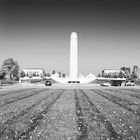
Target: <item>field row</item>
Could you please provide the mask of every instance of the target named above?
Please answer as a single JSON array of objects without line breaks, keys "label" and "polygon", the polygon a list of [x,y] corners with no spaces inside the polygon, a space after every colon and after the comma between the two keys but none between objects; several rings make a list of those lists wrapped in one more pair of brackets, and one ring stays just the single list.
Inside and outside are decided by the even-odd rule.
[{"label": "field row", "polygon": [[101,89],[59,89],[31,88],[29,89],[19,89],[12,91],[1,91],[0,94],[0,140],[47,140],[67,140],[65,139],[72,140],[125,140],[140,140],[140,91],[137,89],[106,89],[107,88]]},{"label": "field row", "polygon": [[[6,104],[5,106],[5,103],[1,109],[0,107],[1,113],[1,119],[0,134],[0,138],[4,140],[9,139],[9,140],[22,139],[29,139],[29,133],[33,131],[43,117],[46,112],[47,114],[47,112],[49,108],[60,96],[63,92],[63,90],[52,91],[48,91],[45,89],[40,89],[31,92],[31,90],[28,91],[30,92],[20,94],[15,96],[12,98],[12,102],[10,102],[10,106]],[[8,98],[9,100],[8,96],[6,99]]]}]

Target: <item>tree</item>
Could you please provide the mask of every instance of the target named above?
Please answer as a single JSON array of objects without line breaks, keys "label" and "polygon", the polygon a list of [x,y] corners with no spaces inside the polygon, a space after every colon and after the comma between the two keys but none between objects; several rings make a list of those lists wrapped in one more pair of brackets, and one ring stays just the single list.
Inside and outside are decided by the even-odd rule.
[{"label": "tree", "polygon": [[30,82],[31,84],[31,79],[33,76],[33,74],[31,73],[29,73],[28,76],[30,78]]},{"label": "tree", "polygon": [[119,73],[119,78],[123,78],[124,76],[123,72],[121,70]]},{"label": "tree", "polygon": [[1,80],[5,79],[5,72],[2,70],[0,70],[0,87],[2,84]]},{"label": "tree", "polygon": [[53,76],[56,72],[54,69],[52,72]]},{"label": "tree", "polygon": [[33,75],[32,73],[29,73],[28,76],[30,79],[34,76]]},{"label": "tree", "polygon": [[58,72],[60,78],[62,76],[61,72]]},{"label": "tree", "polygon": [[129,71],[125,71],[124,76],[125,78],[129,79],[130,78],[130,74]]},{"label": "tree", "polygon": [[66,74],[62,74],[62,77],[66,77]]},{"label": "tree", "polygon": [[132,73],[130,77],[133,79],[137,79],[138,77],[138,75],[133,72]]},{"label": "tree", "polygon": [[25,72],[23,71],[20,72],[20,77],[23,77],[21,78],[25,77]]},{"label": "tree", "polygon": [[46,73],[47,78],[48,77],[51,77],[51,74],[50,73]]},{"label": "tree", "polygon": [[118,72],[114,72],[113,75],[114,78],[118,78],[119,77],[119,73]]},{"label": "tree", "polygon": [[5,78],[5,72],[2,70],[0,70],[0,80]]},{"label": "tree", "polygon": [[9,58],[5,60],[4,60],[2,64],[2,69],[5,73],[7,77],[7,78],[12,80],[13,78],[17,78],[18,76],[19,70],[19,66],[17,62],[17,60],[16,62],[13,58]]},{"label": "tree", "polygon": [[113,78],[113,73],[109,72],[108,74],[108,78]]},{"label": "tree", "polygon": [[40,74],[40,75],[43,80],[45,80],[47,75],[45,72],[45,71]]},{"label": "tree", "polygon": [[103,74],[102,72],[102,77],[103,77],[107,78],[108,76],[108,74],[104,72]]}]

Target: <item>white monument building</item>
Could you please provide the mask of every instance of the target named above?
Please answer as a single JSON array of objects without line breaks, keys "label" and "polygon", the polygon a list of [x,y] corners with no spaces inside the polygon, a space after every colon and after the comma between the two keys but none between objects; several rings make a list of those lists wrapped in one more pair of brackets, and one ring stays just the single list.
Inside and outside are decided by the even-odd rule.
[{"label": "white monument building", "polygon": [[76,64],[78,64],[77,60],[78,54],[77,55],[78,51],[77,53],[78,47],[78,43],[77,38],[78,40],[77,35],[77,33],[73,32],[72,34],[71,32],[70,41],[70,78],[77,78],[78,72],[78,65]]},{"label": "white monument building", "polygon": [[[28,81],[28,82],[32,79],[33,80],[37,80],[35,81],[39,80],[39,82],[42,78],[41,77],[44,72],[45,72],[43,68],[25,68],[27,69],[23,69],[24,74],[25,72],[25,77],[20,77],[20,80],[18,81],[22,82],[25,81],[23,82]],[[30,78],[30,76],[31,76],[31,77]]]},{"label": "white monument building", "polygon": [[25,76],[27,76],[31,75],[35,77],[41,77],[41,74],[44,73],[44,69],[42,68],[25,68],[27,69],[23,69],[23,70],[25,74]]},{"label": "white monument building", "polygon": [[65,84],[70,83],[86,84],[90,82],[91,82],[96,79],[95,75],[90,76],[86,77],[78,77],[78,38],[77,34],[78,33],[72,32],[70,36],[70,64],[69,77],[64,77],[66,78],[60,77],[53,77],[51,78],[60,83],[61,83]]}]

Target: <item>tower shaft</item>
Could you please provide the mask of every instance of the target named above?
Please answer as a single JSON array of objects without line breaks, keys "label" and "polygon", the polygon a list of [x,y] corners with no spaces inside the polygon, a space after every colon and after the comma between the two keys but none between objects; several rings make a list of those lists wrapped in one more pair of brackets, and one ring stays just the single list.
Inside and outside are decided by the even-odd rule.
[{"label": "tower shaft", "polygon": [[78,43],[77,38],[78,40],[77,35],[77,33],[73,32],[72,34],[71,32],[70,43],[70,78],[77,78],[78,74],[78,57],[77,59],[78,55]]}]

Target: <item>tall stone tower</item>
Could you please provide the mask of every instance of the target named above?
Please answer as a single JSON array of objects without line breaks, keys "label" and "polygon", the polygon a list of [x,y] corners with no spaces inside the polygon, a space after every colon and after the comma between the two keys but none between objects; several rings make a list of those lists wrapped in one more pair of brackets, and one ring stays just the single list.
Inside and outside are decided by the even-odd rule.
[{"label": "tall stone tower", "polygon": [[78,76],[78,57],[77,59],[78,55],[78,40],[77,33],[73,32],[72,31],[70,38],[70,78],[77,78]]}]

